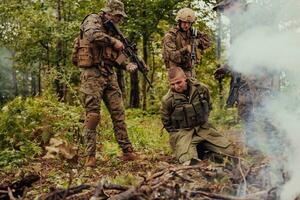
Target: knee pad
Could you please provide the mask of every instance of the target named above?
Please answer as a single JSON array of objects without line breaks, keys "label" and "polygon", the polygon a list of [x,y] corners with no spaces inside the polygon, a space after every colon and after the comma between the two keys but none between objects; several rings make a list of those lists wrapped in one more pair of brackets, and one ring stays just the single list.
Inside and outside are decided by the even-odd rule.
[{"label": "knee pad", "polygon": [[87,113],[85,121],[85,127],[89,129],[96,129],[97,125],[98,125],[100,118],[100,114],[91,112],[92,113]]}]

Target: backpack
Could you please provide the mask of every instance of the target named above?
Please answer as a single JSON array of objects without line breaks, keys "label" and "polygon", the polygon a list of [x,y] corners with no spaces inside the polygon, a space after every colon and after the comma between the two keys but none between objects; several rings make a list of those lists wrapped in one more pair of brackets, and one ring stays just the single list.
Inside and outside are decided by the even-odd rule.
[{"label": "backpack", "polygon": [[[81,68],[86,68],[90,67],[94,64],[93,61],[93,46],[89,40],[85,37],[83,36],[83,32],[80,28],[80,32],[79,36],[76,37],[73,43],[72,57],[72,61],[73,65],[74,65]],[[82,25],[85,20],[90,14],[88,14],[81,23]]]},{"label": "backpack", "polygon": [[92,67],[93,63],[92,48],[90,43],[91,42],[84,38],[81,38],[81,36],[77,36],[79,37],[76,37],[73,44],[72,59],[72,63],[76,66],[82,68]]}]

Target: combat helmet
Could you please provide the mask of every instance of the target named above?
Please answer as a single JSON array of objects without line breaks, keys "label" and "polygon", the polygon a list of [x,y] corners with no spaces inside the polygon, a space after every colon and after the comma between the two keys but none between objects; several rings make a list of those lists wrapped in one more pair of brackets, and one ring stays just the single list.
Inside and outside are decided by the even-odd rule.
[{"label": "combat helmet", "polygon": [[183,8],[179,10],[176,16],[175,20],[177,21],[181,20],[180,21],[188,22],[192,23],[195,22],[196,18],[195,12],[192,9],[188,8]]},{"label": "combat helmet", "polygon": [[124,9],[124,5],[121,1],[117,0],[108,0],[108,1],[106,5],[103,9],[100,9],[104,12],[109,13],[112,15],[122,15],[123,17],[127,17],[127,16]]}]

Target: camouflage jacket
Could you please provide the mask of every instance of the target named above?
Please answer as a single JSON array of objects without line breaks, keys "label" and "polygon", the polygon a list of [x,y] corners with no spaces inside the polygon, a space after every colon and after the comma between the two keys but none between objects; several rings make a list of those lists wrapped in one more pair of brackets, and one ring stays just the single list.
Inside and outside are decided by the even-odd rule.
[{"label": "camouflage jacket", "polygon": [[[191,65],[191,57],[189,51],[188,53],[187,45],[191,45],[193,40],[191,30],[187,31],[188,32],[181,31],[179,27],[178,26],[169,30],[165,35],[163,41],[163,56],[165,64],[167,68],[176,67],[180,67],[184,69],[194,67],[192,66]],[[196,43],[196,61],[200,61],[203,50],[207,49],[210,45],[210,41],[207,35],[204,34],[198,31],[195,43]]]},{"label": "camouflage jacket", "polygon": [[[162,98],[162,102],[160,110],[161,118],[165,129],[169,132],[177,131],[184,128],[189,129],[207,122],[209,114],[212,108],[212,105],[208,88],[204,85],[188,78],[188,91],[189,89],[188,95],[177,93],[171,90],[169,90],[167,94]],[[181,121],[189,123],[178,127],[176,126],[177,120]],[[200,124],[196,120],[197,116],[204,116],[204,122],[201,118]],[[197,106],[200,102],[201,106]],[[193,108],[189,111],[189,107]],[[195,111],[195,115],[191,114]],[[204,103],[206,105],[203,107]],[[202,108],[207,107],[204,109]]]},{"label": "camouflage jacket", "polygon": [[83,32],[83,36],[87,38],[90,42],[94,44],[94,48],[98,48],[99,50],[99,60],[101,65],[105,65],[107,70],[112,72],[112,68],[106,66],[110,66],[114,65],[116,67],[120,67],[124,70],[127,63],[126,61],[122,62],[121,65],[116,65],[115,60],[119,57],[121,53],[120,51],[116,51],[113,47],[116,42],[119,38],[108,31],[106,29],[104,26],[104,21],[106,20],[103,15],[103,13],[98,13],[100,14],[91,14],[87,16],[86,17],[79,29]]}]

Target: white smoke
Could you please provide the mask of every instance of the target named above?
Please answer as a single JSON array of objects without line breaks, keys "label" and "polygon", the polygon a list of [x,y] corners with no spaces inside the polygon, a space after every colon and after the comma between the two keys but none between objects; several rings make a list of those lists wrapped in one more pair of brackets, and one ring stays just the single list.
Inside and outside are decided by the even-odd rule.
[{"label": "white smoke", "polygon": [[[230,10],[225,14],[230,18],[232,29],[231,28],[232,43],[229,49],[229,65],[235,70],[247,76],[251,76],[262,77],[270,74],[279,73],[284,76],[285,85],[281,87],[281,90],[264,99],[263,108],[257,108],[255,115],[264,115],[264,118],[269,120],[279,133],[273,134],[267,134],[268,150],[262,149],[266,153],[275,160],[273,167],[277,168],[277,173],[279,168],[283,167],[290,177],[281,188],[280,200],[294,200],[300,193],[300,103],[300,30],[300,0],[258,0],[260,1],[250,3],[246,11],[237,11]],[[266,142],[258,134],[258,138],[253,138],[259,142]],[[282,174],[278,174],[278,180],[282,178]],[[277,154],[273,153],[276,149]],[[281,182],[276,180],[275,183]]]}]

